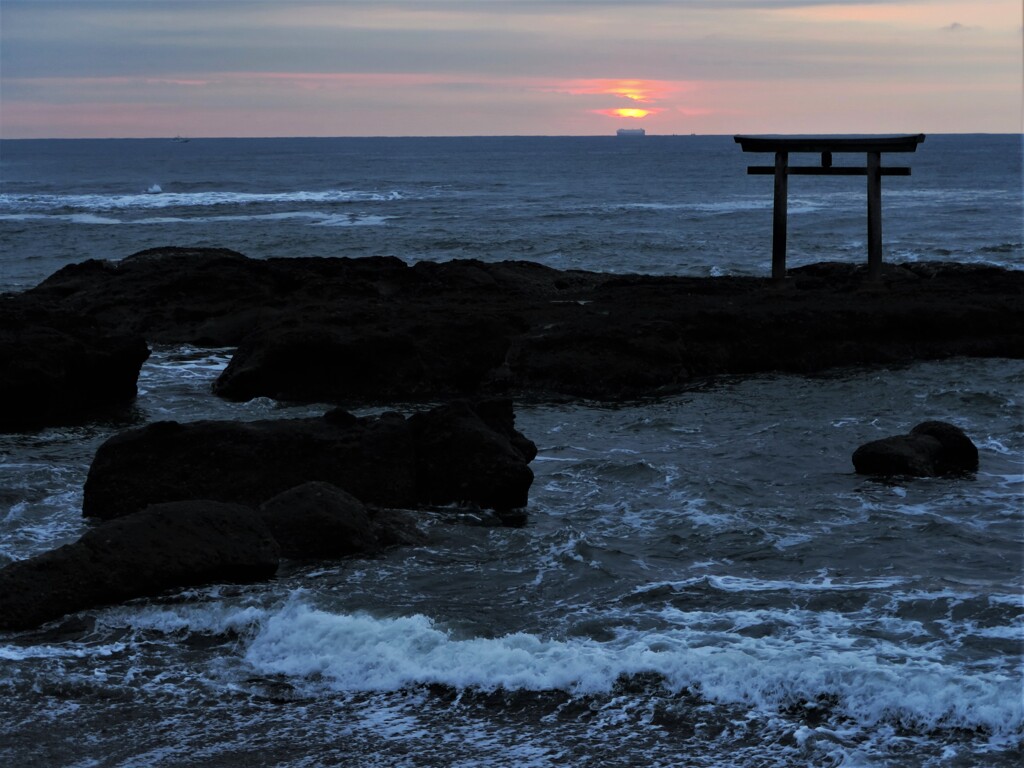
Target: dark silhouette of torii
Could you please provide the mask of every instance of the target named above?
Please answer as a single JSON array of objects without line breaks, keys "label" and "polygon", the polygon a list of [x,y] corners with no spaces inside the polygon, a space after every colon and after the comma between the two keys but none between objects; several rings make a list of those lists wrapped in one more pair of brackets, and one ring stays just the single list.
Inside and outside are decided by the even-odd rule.
[{"label": "dark silhouette of torii", "polygon": [[[881,273],[882,255],[881,210],[881,175],[910,176],[910,167],[881,168],[881,152],[914,152],[925,138],[924,134],[912,135],[858,138],[817,136],[795,137],[758,137],[738,135],[734,137],[744,152],[775,152],[775,166],[748,166],[748,174],[773,174],[775,179],[773,218],[772,275],[775,280],[785,279],[788,180],[789,175],[867,175],[867,217],[868,273],[869,279],[877,279]],[[866,167],[832,166],[833,152],[865,152],[867,156]],[[821,153],[821,166],[790,166],[788,160],[789,153]]]}]

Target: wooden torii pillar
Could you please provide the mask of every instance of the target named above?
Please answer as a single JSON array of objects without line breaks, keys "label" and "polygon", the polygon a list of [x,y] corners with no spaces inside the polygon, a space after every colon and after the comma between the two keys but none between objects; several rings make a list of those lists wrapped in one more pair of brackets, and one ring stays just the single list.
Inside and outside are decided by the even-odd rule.
[{"label": "wooden torii pillar", "polygon": [[[773,152],[775,156],[774,166],[748,166],[748,174],[774,175],[773,239],[772,252],[772,277],[776,280],[784,280],[786,273],[786,242],[789,175],[830,175],[867,176],[867,230],[869,279],[877,279],[881,271],[882,255],[881,202],[881,176],[910,176],[910,167],[881,167],[881,152],[914,152],[925,138],[924,134],[913,135],[859,138],[818,136],[796,137],[755,137],[738,135],[734,137],[744,152]],[[832,166],[833,152],[865,152],[867,158],[865,167]],[[789,166],[789,153],[821,153],[821,166]]]}]

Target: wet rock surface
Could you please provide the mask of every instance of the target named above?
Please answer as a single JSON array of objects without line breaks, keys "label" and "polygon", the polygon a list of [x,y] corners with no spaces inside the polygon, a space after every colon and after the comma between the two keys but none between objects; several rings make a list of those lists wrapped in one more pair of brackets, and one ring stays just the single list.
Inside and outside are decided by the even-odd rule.
[{"label": "wet rock surface", "polygon": [[78,541],[0,569],[0,629],[26,629],[78,610],[156,594],[169,589],[218,582],[246,583],[268,579],[277,571],[280,549],[263,520],[251,509],[242,506],[201,500],[151,505],[134,515],[104,523],[84,534]]},{"label": "wet rock surface", "polygon": [[706,376],[774,371],[813,372],[839,366],[886,364],[958,356],[1024,357],[1024,272],[976,265],[917,263],[885,266],[880,281],[870,282],[862,265],[818,264],[792,270],[784,283],[749,277],[703,278],[604,274],[555,270],[530,262],[485,263],[473,260],[408,265],[396,258],[301,258],[255,260],[225,249],[162,248],[139,253],[117,262],[93,261],[66,267],[30,291],[6,299],[9,306],[36,316],[60,313],[109,334],[144,338],[150,342],[239,347],[214,388],[217,395],[241,401],[262,395],[284,400],[346,404],[425,401],[498,394],[526,398],[583,398],[615,400],[670,393]]},{"label": "wet rock surface", "polygon": [[939,421],[928,421],[915,426],[909,434],[888,437],[862,445],[854,452],[852,459],[857,473],[867,475],[929,477],[962,474],[977,471],[979,461],[977,448],[967,435],[955,425]]},{"label": "wet rock surface", "polygon": [[150,352],[142,337],[111,335],[88,328],[76,328],[72,322],[42,322],[0,313],[0,432],[25,431],[56,425],[76,423],[109,414],[131,403],[136,396],[139,371]]},{"label": "wet rock surface", "polygon": [[189,423],[159,422],[117,434],[100,446],[90,468],[84,489],[83,514],[108,519],[129,515],[153,503],[200,498],[258,506],[283,492],[313,480],[332,484],[366,504],[394,508],[413,508],[427,504],[469,504],[505,510],[525,506],[533,475],[528,465],[537,451],[532,443],[514,429],[510,402],[457,402],[409,417],[393,412],[360,419],[338,408],[320,418],[272,420],[249,422],[203,421]]},{"label": "wet rock surface", "polygon": [[421,543],[422,538],[412,520],[368,509],[362,502],[331,483],[312,481],[288,490],[264,502],[258,511],[280,546],[282,557],[304,560],[373,555],[393,544]]}]

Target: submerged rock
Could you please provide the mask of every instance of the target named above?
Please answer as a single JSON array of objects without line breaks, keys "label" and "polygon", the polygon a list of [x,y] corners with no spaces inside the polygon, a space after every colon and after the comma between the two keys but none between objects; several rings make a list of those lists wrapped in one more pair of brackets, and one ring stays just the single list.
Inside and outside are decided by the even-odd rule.
[{"label": "submerged rock", "polygon": [[168,589],[220,582],[246,583],[271,578],[278,568],[279,548],[266,524],[253,509],[233,504],[198,500],[152,505],[132,516],[104,523],[84,534],[78,541],[0,569],[0,629],[27,629],[82,609],[160,593]]},{"label": "submerged rock", "polygon": [[869,475],[929,477],[972,472],[978,469],[978,450],[963,430],[949,423],[938,421],[929,421],[916,425],[909,434],[889,437],[874,441],[861,446],[853,453],[852,460],[857,473]]},{"label": "submerged rock", "polygon": [[463,403],[447,405],[407,419],[396,412],[361,418],[339,409],[318,418],[240,422],[201,421],[187,424],[160,422],[120,433],[103,443],[96,453],[85,484],[83,514],[107,519],[127,515],[156,502],[201,498],[240,503],[256,507],[281,493],[310,481],[328,482],[367,504],[383,507],[410,508],[425,504],[469,503],[502,510],[525,506],[533,475],[528,465],[536,453],[535,445],[514,429],[511,403]]}]

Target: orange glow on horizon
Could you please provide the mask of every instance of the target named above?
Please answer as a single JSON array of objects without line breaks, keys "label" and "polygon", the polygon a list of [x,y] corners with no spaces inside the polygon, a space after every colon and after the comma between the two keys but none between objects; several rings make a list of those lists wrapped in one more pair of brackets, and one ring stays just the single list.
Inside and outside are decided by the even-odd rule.
[{"label": "orange glow on horizon", "polygon": [[652,103],[666,98],[673,93],[689,88],[687,83],[657,80],[625,79],[593,79],[568,81],[551,89],[574,95],[608,95],[626,99],[640,103]]},{"label": "orange glow on horizon", "polygon": [[594,113],[614,117],[639,119],[655,113],[662,110],[635,108],[614,108],[616,109],[593,110]]}]

